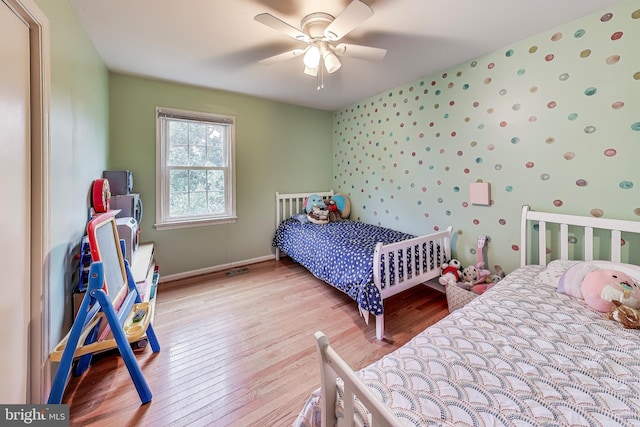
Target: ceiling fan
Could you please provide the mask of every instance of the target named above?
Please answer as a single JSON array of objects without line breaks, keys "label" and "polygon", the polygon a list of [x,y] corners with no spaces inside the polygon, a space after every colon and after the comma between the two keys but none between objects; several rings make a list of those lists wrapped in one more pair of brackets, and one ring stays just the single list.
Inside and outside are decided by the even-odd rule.
[{"label": "ceiling fan", "polygon": [[363,22],[373,15],[373,10],[360,0],[353,0],[337,17],[321,12],[310,13],[301,20],[300,29],[296,28],[268,13],[257,14],[254,19],[259,22],[283,33],[292,38],[301,42],[306,43],[306,47],[293,49],[261,60],[260,64],[270,64],[287,60],[302,56],[305,67],[303,73],[316,77],[323,64],[328,73],[335,73],[342,65],[337,56],[346,56],[369,60],[380,60],[384,58],[387,49],[337,42]]}]

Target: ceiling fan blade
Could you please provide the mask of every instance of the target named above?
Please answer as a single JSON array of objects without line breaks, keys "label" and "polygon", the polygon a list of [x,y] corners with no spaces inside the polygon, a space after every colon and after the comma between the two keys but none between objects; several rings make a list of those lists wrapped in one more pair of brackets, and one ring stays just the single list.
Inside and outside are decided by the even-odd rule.
[{"label": "ceiling fan blade", "polygon": [[268,65],[292,59],[300,56],[304,54],[305,49],[293,49],[295,50],[288,51],[260,60],[259,63],[263,65]]},{"label": "ceiling fan blade", "polygon": [[301,31],[276,17],[268,13],[263,13],[255,16],[254,19],[259,22],[285,34],[297,40],[305,42],[309,42],[309,37]]},{"label": "ceiling fan blade", "polygon": [[345,43],[340,43],[333,49],[336,54],[340,56],[345,56],[368,60],[373,61],[377,61],[381,60],[385,57],[386,53],[386,49],[372,47]]},{"label": "ceiling fan blade", "polygon": [[324,36],[330,40],[335,41],[340,39],[374,14],[373,10],[366,4],[358,0],[353,0],[333,22],[324,30]]}]

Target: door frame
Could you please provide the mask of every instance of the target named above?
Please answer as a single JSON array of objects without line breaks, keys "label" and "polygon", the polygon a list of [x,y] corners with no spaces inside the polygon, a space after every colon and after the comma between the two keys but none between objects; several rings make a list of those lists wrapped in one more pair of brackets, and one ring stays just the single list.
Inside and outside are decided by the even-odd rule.
[{"label": "door frame", "polygon": [[27,377],[27,402],[35,404],[45,403],[51,386],[51,371],[49,359],[50,348],[49,295],[50,262],[49,258],[51,229],[50,220],[50,138],[49,130],[50,102],[50,36],[48,20],[33,0],[2,0],[29,26],[30,62],[30,88],[31,184],[31,249],[30,272],[30,312],[28,345],[29,359]]}]

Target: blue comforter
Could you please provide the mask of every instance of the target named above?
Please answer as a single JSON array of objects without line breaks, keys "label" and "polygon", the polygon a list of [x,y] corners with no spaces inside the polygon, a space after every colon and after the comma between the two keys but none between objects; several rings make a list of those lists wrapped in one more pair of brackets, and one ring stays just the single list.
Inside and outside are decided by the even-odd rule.
[{"label": "blue comforter", "polygon": [[273,246],[279,248],[296,262],[308,269],[313,275],[346,293],[359,304],[361,308],[375,315],[383,314],[383,307],[380,293],[373,282],[373,257],[376,244],[380,242],[387,244],[409,239],[415,236],[386,228],[349,220],[320,225],[311,223],[302,223],[293,219],[287,219],[280,224],[273,239]]}]

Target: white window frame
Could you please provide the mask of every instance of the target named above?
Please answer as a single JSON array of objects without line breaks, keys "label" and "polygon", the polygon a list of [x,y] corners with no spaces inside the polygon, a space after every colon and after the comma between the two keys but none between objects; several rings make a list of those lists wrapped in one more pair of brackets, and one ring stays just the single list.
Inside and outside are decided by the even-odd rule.
[{"label": "white window frame", "polygon": [[[155,229],[162,230],[203,226],[235,222],[237,220],[236,211],[235,146],[235,117],[231,116],[161,107],[156,107],[156,216]],[[167,164],[167,156],[169,145],[167,136],[168,123],[167,119],[177,119],[198,122],[207,122],[229,126],[228,136],[225,145],[225,156],[226,164],[223,168],[225,175],[225,203],[226,209],[225,213],[207,215],[174,217],[169,217],[169,210],[170,168]]]}]

